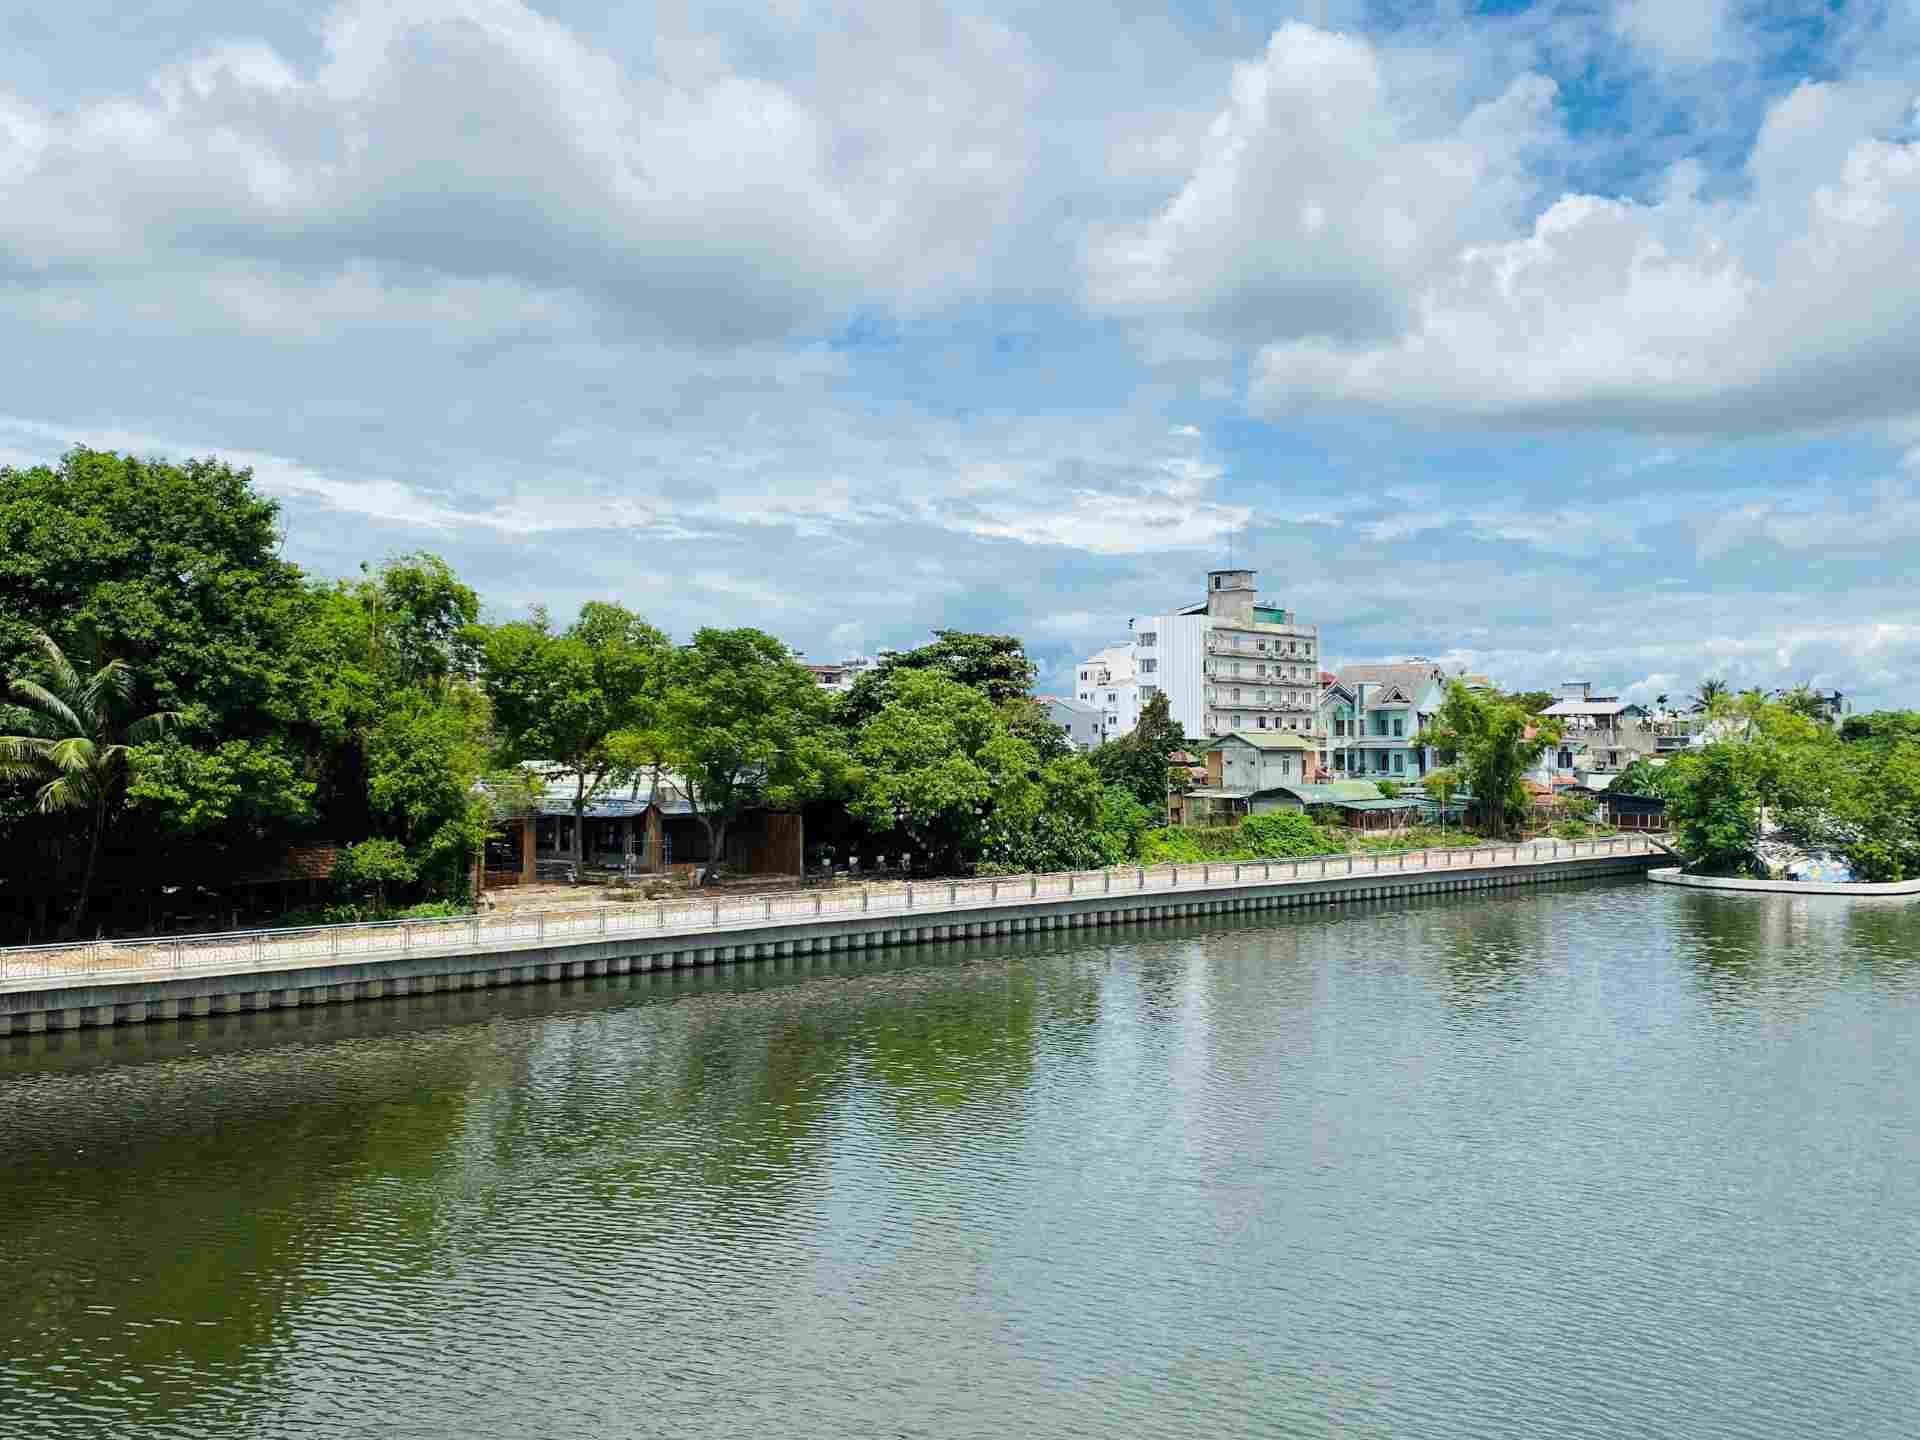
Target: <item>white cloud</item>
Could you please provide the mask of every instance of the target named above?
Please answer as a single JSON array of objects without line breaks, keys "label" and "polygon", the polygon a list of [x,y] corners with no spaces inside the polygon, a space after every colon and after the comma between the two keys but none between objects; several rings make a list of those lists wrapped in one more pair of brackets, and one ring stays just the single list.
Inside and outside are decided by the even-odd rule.
[{"label": "white cloud", "polygon": [[1745,58],[1751,49],[1735,22],[1732,0],[1620,0],[1612,14],[1612,29],[1655,67],[1666,70],[1684,70]]},{"label": "white cloud", "polygon": [[312,271],[410,272],[538,292],[581,291],[677,333],[720,339],[781,334],[874,294],[902,303],[972,285],[1018,199],[1030,156],[1026,110],[1038,73],[1017,34],[927,2],[854,8],[808,39],[813,63],[784,77],[757,73],[708,44],[661,37],[650,69],[632,69],[517,0],[347,0],[327,18],[324,61],[305,73],[262,43],[221,43],[156,74],[147,92],[51,110],[0,95],[0,173],[9,193],[0,217],[0,249],[55,286],[152,268],[162,257],[258,269],[260,275],[223,298],[248,326],[276,305],[295,334],[304,322],[293,306],[262,297],[270,277],[312,286]]},{"label": "white cloud", "polygon": [[1442,131],[1421,129],[1393,91],[1393,71],[1366,39],[1291,21],[1275,31],[1261,61],[1234,66],[1228,103],[1213,122],[1190,174],[1171,200],[1147,221],[1098,232],[1082,259],[1092,300],[1113,309],[1210,317],[1215,327],[1272,334],[1356,337],[1399,330],[1409,285],[1464,243],[1482,234],[1532,187],[1522,164],[1529,149],[1552,134],[1553,83],[1528,74]]},{"label": "white cloud", "polygon": [[1807,84],[1773,105],[1746,168],[1751,189],[1737,200],[1700,200],[1687,169],[1660,199],[1644,202],[1576,194],[1555,201],[1520,238],[1466,246],[1408,293],[1406,324],[1396,334],[1355,343],[1321,336],[1276,337],[1260,354],[1251,399],[1263,413],[1276,417],[1323,405],[1506,424],[1618,427],[1656,432],[1741,433],[1900,417],[1920,410],[1910,379],[1920,355],[1920,144],[1875,137],[1870,125],[1894,119],[1886,87]]}]

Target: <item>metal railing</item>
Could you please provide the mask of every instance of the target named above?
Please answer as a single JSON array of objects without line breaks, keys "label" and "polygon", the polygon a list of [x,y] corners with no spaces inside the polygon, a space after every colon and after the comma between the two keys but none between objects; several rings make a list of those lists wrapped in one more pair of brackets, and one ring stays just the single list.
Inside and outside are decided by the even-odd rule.
[{"label": "metal railing", "polygon": [[1583,841],[1522,841],[1499,845],[1272,860],[1225,861],[957,880],[936,880],[747,896],[705,895],[553,911],[505,910],[468,916],[51,944],[0,949],[0,982],[281,968],[306,964],[509,951],[614,938],[701,934],[882,914],[933,915],[945,911],[1122,894],[1165,893],[1391,874],[1408,874],[1652,853],[1659,848],[1638,835]]}]

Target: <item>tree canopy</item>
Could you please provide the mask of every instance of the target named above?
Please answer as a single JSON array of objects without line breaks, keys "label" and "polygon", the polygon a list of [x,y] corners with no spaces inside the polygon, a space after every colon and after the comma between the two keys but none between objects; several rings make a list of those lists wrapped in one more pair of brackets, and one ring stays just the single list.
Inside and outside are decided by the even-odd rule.
[{"label": "tree canopy", "polygon": [[1434,748],[1443,764],[1455,770],[1465,781],[1491,835],[1506,835],[1514,819],[1525,813],[1529,801],[1523,777],[1561,737],[1559,722],[1537,717],[1512,700],[1478,695],[1456,680],[1449,683],[1441,708],[1422,740]]},{"label": "tree canopy", "polygon": [[831,720],[831,700],[781,641],[757,629],[702,629],[661,668],[654,721],[661,760],[685,782],[689,801],[709,838],[709,877],[724,858],[728,830],[747,809],[795,810],[846,775],[846,758]]},{"label": "tree canopy", "polygon": [[897,676],[914,672],[932,672],[978,692],[994,705],[1027,699],[1037,671],[1025,652],[1023,643],[1013,636],[936,629],[934,642],[910,651],[886,655],[859,676],[844,701],[848,723],[857,726],[872,718],[885,703]]}]

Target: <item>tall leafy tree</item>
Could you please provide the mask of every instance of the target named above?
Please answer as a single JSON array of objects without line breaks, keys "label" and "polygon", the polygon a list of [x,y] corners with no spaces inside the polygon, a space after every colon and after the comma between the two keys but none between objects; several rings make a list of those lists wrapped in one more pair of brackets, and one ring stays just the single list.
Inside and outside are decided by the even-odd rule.
[{"label": "tall leafy tree", "polygon": [[845,757],[831,719],[831,699],[780,641],[758,629],[703,629],[663,667],[653,722],[659,755],[684,785],[690,805],[707,834],[709,857],[705,878],[724,860],[727,837],[743,813],[753,808],[794,811],[845,773]]},{"label": "tall leafy tree", "polygon": [[1698,714],[1713,714],[1732,694],[1725,678],[1709,677],[1702,680],[1691,701],[1691,709]]},{"label": "tall leafy tree", "polygon": [[1154,814],[1165,816],[1171,771],[1169,756],[1186,745],[1184,734],[1172,718],[1166,692],[1158,691],[1147,701],[1132,731],[1092,751],[1091,760],[1105,782],[1123,786]]},{"label": "tall leafy tree", "polygon": [[667,636],[622,606],[597,602],[584,606],[578,620],[564,631],[554,632],[543,613],[476,634],[485,681],[509,759],[539,762],[573,781],[573,848],[576,859],[584,853],[584,814],[589,803],[608,788],[633,776],[638,759],[632,737],[656,729],[658,697],[673,660]]},{"label": "tall leafy tree", "polygon": [[875,666],[861,675],[845,699],[845,717],[855,727],[872,718],[887,703],[896,677],[911,672],[932,672],[977,692],[996,705],[1028,697],[1037,671],[1017,637],[942,629],[934,631],[934,642],[913,650],[885,656]]},{"label": "tall leafy tree", "polygon": [[8,688],[14,707],[0,719],[10,733],[0,733],[0,779],[25,779],[39,783],[34,803],[42,813],[74,812],[84,817],[87,857],[67,928],[76,931],[87,910],[102,839],[127,781],[134,746],[159,737],[176,715],[163,710],[132,718],[136,673],[121,660],[111,660],[84,676],[48,634],[37,631],[31,636],[48,677],[45,683],[17,677]]},{"label": "tall leafy tree", "polygon": [[1524,813],[1528,802],[1523,777],[1561,737],[1559,722],[1530,715],[1522,705],[1503,698],[1479,696],[1457,680],[1449,683],[1441,708],[1422,740],[1436,750],[1443,765],[1454,768],[1466,781],[1492,835],[1508,835],[1512,818]]},{"label": "tall leafy tree", "polygon": [[888,703],[860,728],[855,751],[863,777],[851,810],[877,834],[903,834],[942,869],[959,870],[981,852],[997,816],[1008,813],[1022,821],[1031,814],[1038,792],[1039,759],[1030,744],[1009,733],[985,693],[935,672],[909,671],[896,676]]}]

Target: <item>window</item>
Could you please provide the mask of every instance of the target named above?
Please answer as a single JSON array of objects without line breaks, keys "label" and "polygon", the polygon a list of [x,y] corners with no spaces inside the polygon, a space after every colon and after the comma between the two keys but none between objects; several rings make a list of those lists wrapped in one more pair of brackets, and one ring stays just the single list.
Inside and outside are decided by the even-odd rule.
[{"label": "window", "polygon": [[1265,653],[1267,649],[1267,642],[1264,640],[1256,640],[1256,647],[1259,652]]},{"label": "window", "polygon": [[1108,703],[1113,704],[1117,703],[1117,693],[1109,691],[1106,697]]},{"label": "window", "polygon": [[1237,703],[1242,699],[1240,687],[1234,687],[1232,690],[1232,700]]},{"label": "window", "polygon": [[1263,716],[1256,717],[1257,728],[1264,730],[1268,728],[1267,723],[1267,717]]},{"label": "window", "polygon": [[1157,644],[1157,632],[1141,632],[1138,638],[1138,645],[1143,648],[1154,648]]},{"label": "window", "polygon": [[1144,684],[1140,686],[1140,694],[1143,700],[1149,699],[1158,693],[1158,686],[1151,684]]},{"label": "window", "polygon": [[1239,713],[1235,713],[1232,718],[1232,724],[1234,728],[1241,728],[1243,723],[1243,718]]},{"label": "window", "polygon": [[1221,577],[1215,576],[1213,579],[1213,588],[1217,589],[1221,588]]},{"label": "window", "polygon": [[1392,768],[1395,773],[1403,772],[1404,768],[1404,754],[1397,752],[1392,755]]},{"label": "window", "polygon": [[1140,670],[1144,673],[1155,673],[1157,670],[1157,659],[1151,658],[1143,658],[1140,663]]},{"label": "window", "polygon": [[1392,733],[1394,737],[1403,737],[1404,733],[1404,718],[1399,716],[1395,716],[1392,721]]},{"label": "window", "polygon": [[1080,672],[1079,678],[1083,681],[1090,680],[1090,671],[1086,669],[1082,669]]},{"label": "window", "polygon": [[1241,673],[1241,666],[1239,660],[1234,660],[1231,666],[1231,672],[1233,676],[1238,677]]}]

